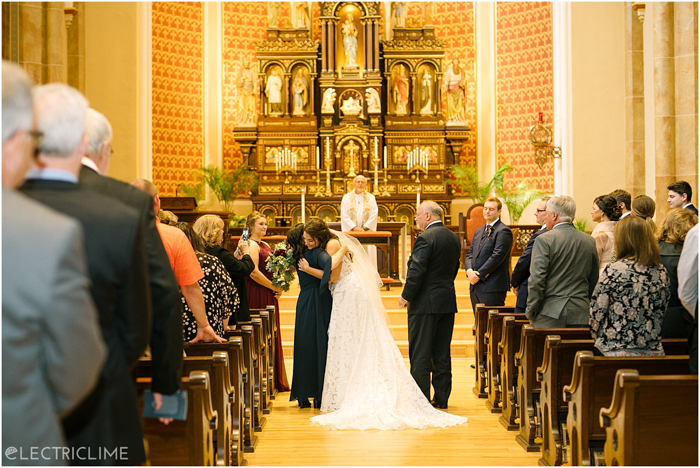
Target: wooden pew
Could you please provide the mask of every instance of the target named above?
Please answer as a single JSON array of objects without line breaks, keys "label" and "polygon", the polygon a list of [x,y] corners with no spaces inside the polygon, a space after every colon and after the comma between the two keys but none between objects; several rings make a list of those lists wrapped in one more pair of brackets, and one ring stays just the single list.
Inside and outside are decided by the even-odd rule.
[{"label": "wooden pew", "polygon": [[620,369],[617,373],[610,406],[600,410],[599,423],[606,431],[606,440],[604,450],[606,465],[677,465],[698,466],[698,376],[640,376],[636,370]]},{"label": "wooden pew", "polygon": [[486,371],[487,348],[484,339],[488,323],[488,310],[506,311],[514,312],[514,307],[496,306],[487,306],[483,304],[476,304],[475,321],[472,332],[475,337],[475,385],[473,389],[474,394],[479,398],[487,398],[488,396],[486,389],[488,385]]},{"label": "wooden pew", "polygon": [[216,351],[222,351],[228,353],[229,365],[229,380],[232,390],[231,401],[230,462],[230,466],[242,466],[245,462],[243,454],[244,439],[243,426],[245,418],[244,387],[242,363],[243,357],[243,343],[241,337],[231,337],[227,343],[206,343],[184,344],[184,350],[188,356],[206,356],[211,355]]},{"label": "wooden pew", "polygon": [[501,337],[504,317],[510,317],[521,319],[526,319],[524,314],[508,310],[496,310],[489,308],[489,312],[487,328],[484,338],[485,345],[487,346],[486,373],[488,389],[488,395],[486,403],[486,407],[493,413],[501,413],[502,409],[501,404],[502,394],[500,366],[501,363],[498,348],[501,341]]},{"label": "wooden pew", "polygon": [[[275,387],[275,380],[276,355],[278,351],[276,348],[276,336],[278,335],[279,331],[277,327],[277,314],[274,305],[268,305],[266,309],[268,316],[269,323],[268,338],[268,396],[269,400],[275,400],[277,393],[278,393]],[[279,353],[283,352],[280,348]]]},{"label": "wooden pew", "polygon": [[257,356],[256,358],[258,370],[258,374],[256,374],[259,378],[256,388],[256,401],[258,405],[256,412],[260,414],[260,418],[257,420],[258,424],[256,424],[255,430],[260,431],[265,422],[264,414],[269,414],[269,402],[267,393],[268,369],[267,347],[263,320],[260,315],[253,315],[251,318],[251,323],[254,329],[254,344]]},{"label": "wooden pew", "polygon": [[247,325],[242,325],[241,328],[250,327],[252,328],[251,340],[252,346],[253,368],[253,426],[255,432],[260,432],[267,421],[262,412],[263,404],[262,386],[263,378],[262,370],[264,357],[262,354],[262,332],[260,320],[255,320],[251,316],[251,322]]},{"label": "wooden pew", "polygon": [[587,339],[591,337],[589,328],[568,328],[536,329],[531,325],[523,325],[521,335],[520,347],[515,359],[518,368],[517,391],[517,402],[519,417],[519,433],[515,438],[516,442],[524,449],[529,452],[540,451],[540,444],[534,441],[539,435],[541,422],[536,419],[537,412],[535,408],[539,406],[540,387],[536,377],[537,367],[543,360],[545,340],[548,335],[558,335],[565,339]]},{"label": "wooden pew", "polygon": [[242,365],[244,413],[242,426],[243,432],[244,452],[249,453],[253,453],[258,440],[254,433],[254,385],[253,362],[253,331],[252,326],[248,325],[239,329],[227,329],[224,334],[227,339],[238,338],[242,341],[243,355]]},{"label": "wooden pew", "polygon": [[509,431],[517,431],[519,427],[515,420],[518,416],[517,399],[517,385],[518,369],[515,363],[515,356],[520,347],[520,339],[523,326],[529,324],[529,320],[517,320],[515,316],[505,316],[503,320],[501,336],[501,340],[498,345],[498,352],[500,356],[500,367],[501,403],[502,411],[498,422]]},{"label": "wooden pew", "polygon": [[[688,357],[684,355],[669,355],[661,357],[609,357],[595,356],[591,351],[581,351],[576,354],[573,369],[571,383],[563,388],[563,397],[568,406],[565,443],[563,451],[563,462],[578,466],[584,465],[589,466],[594,463],[592,452],[598,453],[598,459],[602,460],[605,437],[605,429],[600,426],[598,417],[601,409],[610,404],[616,376],[618,369],[633,368],[643,375],[652,375],[685,374],[689,373]],[[671,348],[665,341],[664,348]]]},{"label": "wooden pew", "polygon": [[[558,466],[564,463],[565,446],[569,444],[565,441],[566,419],[569,407],[564,398],[564,387],[572,381],[577,352],[588,352],[593,353],[595,343],[594,339],[580,340],[563,340],[558,336],[549,335],[546,340],[542,365],[537,370],[537,379],[541,386],[540,400],[538,420],[541,421],[542,445],[541,450],[542,456],[538,464],[546,466]],[[665,344],[668,354],[673,354],[678,351],[687,349],[687,344],[681,340],[681,346],[677,345],[678,339]]]},{"label": "wooden pew", "polygon": [[259,321],[261,329],[261,340],[260,345],[262,357],[260,364],[262,374],[261,401],[262,414],[269,414],[272,406],[271,399],[271,391],[274,387],[274,368],[269,365],[271,352],[273,352],[274,344],[271,340],[271,330],[270,315],[268,309],[253,309],[251,312],[251,323]]},{"label": "wooden pew", "polygon": [[[144,418],[144,436],[147,442],[148,465],[179,466],[187,459],[189,466],[213,466],[217,464],[214,442],[218,425],[218,414],[214,409],[209,374],[203,371],[193,370],[181,378],[182,390],[187,392],[188,404],[186,421],[173,421],[168,426],[153,418]],[[139,362],[137,384],[139,395],[140,410],[143,408],[143,390],[151,386],[150,358],[141,358]]]}]

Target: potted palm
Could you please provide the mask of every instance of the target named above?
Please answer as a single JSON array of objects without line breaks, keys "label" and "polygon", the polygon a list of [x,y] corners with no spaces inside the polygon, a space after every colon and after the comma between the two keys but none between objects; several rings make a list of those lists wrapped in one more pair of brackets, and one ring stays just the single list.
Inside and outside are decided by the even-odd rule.
[{"label": "potted palm", "polygon": [[503,199],[509,213],[512,224],[518,224],[524,210],[531,202],[541,197],[543,195],[538,191],[525,180],[524,180],[508,190],[503,186],[496,188],[496,194]]},{"label": "potted palm", "polygon": [[514,170],[508,162],[499,167],[494,175],[488,182],[484,183],[480,180],[479,174],[476,167],[467,165],[453,165],[449,170],[450,178],[446,180],[442,183],[450,185],[454,188],[459,188],[476,204],[483,204],[492,193],[496,193],[503,188],[504,182],[504,173]]}]

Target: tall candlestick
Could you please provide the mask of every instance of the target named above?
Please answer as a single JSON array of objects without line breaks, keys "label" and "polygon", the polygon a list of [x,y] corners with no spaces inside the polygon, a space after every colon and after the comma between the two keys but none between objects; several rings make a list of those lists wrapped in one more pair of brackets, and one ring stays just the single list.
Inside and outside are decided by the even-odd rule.
[{"label": "tall candlestick", "polygon": [[388,147],[384,146],[384,150],[383,163],[384,168],[387,168],[387,148]]},{"label": "tall candlestick", "polygon": [[302,223],[305,223],[305,188],[302,188],[301,197],[301,213]]},{"label": "tall candlestick", "polygon": [[319,146],[316,146],[316,156],[317,168],[320,169],[321,169],[320,156],[320,151]]},{"label": "tall candlestick", "polygon": [[417,189],[416,206],[416,210],[417,212],[419,205],[420,207],[420,186],[419,184]]}]

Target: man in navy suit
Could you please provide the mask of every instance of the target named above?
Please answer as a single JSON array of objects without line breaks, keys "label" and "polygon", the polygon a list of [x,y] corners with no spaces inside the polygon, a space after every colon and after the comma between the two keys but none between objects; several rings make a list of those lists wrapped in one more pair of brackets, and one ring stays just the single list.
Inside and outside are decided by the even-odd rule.
[{"label": "man in navy suit", "polygon": [[691,211],[698,215],[698,211],[691,202],[692,196],[692,189],[689,183],[681,180],[670,184],[667,188],[669,191],[667,200],[670,209],[677,208],[683,208]]},{"label": "man in navy suit", "polygon": [[470,289],[470,295],[474,312],[477,304],[482,303],[491,306],[503,306],[510,286],[509,261],[513,240],[512,230],[500,221],[502,203],[498,198],[490,197],[484,204],[483,216],[487,224],[477,229],[474,235],[465,260],[465,265],[467,276],[471,284]]},{"label": "man in navy suit", "polygon": [[433,406],[446,410],[451,391],[452,381],[450,348],[457,305],[454,281],[458,272],[460,245],[458,236],[445,227],[442,222],[442,208],[434,201],[425,201],[419,206],[416,216],[416,223],[423,231],[415,240],[410,259],[404,288],[399,299],[399,307],[408,307],[408,330],[409,354],[411,374],[426,398],[430,399],[431,373],[434,392]]},{"label": "man in navy suit", "polygon": [[530,275],[530,269],[532,249],[535,239],[542,233],[547,231],[545,220],[546,204],[550,197],[546,197],[541,200],[535,213],[536,220],[542,227],[532,234],[518,261],[513,269],[511,277],[511,285],[517,297],[515,311],[521,313],[525,313],[527,304],[528,290],[528,279]]}]

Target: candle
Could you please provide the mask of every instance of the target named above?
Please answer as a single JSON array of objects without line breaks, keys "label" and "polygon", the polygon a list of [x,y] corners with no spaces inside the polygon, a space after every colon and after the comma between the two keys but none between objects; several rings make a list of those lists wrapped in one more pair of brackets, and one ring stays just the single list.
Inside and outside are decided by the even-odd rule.
[{"label": "candle", "polygon": [[417,189],[416,204],[416,210],[417,212],[419,205],[420,207],[420,186],[419,184]]},{"label": "candle", "polygon": [[541,112],[539,112],[539,121],[542,122],[543,120],[543,113]]},{"label": "candle", "polygon": [[326,137],[326,158],[330,158],[330,148],[329,137]]},{"label": "candle", "polygon": [[379,138],[375,137],[374,146],[374,155],[378,160],[378,139]]},{"label": "candle", "polygon": [[301,199],[301,213],[302,223],[305,223],[305,188],[302,188]]},{"label": "candle", "polygon": [[318,146],[316,146],[316,156],[317,168],[319,169],[321,168],[320,157],[320,150]]},{"label": "candle", "polygon": [[388,147],[384,146],[384,158],[383,165],[384,163],[384,168],[387,168],[387,148]]}]

